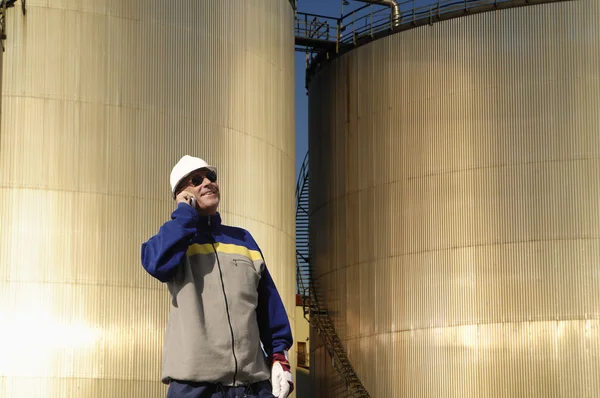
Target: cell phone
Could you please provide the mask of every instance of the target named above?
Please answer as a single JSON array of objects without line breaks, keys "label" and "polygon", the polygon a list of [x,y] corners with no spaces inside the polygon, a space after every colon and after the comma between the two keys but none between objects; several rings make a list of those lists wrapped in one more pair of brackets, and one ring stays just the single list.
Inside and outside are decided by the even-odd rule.
[{"label": "cell phone", "polygon": [[197,206],[197,202],[195,198],[195,197],[192,197],[190,200],[189,204],[190,204],[195,210]]}]

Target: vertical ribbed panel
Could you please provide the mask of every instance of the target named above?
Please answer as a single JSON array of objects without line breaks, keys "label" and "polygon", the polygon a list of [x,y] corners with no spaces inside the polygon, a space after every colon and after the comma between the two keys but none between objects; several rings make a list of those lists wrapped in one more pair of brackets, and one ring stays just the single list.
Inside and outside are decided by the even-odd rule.
[{"label": "vertical ribbed panel", "polygon": [[[395,34],[356,49],[327,64],[312,80],[309,91],[311,227],[312,263],[327,306],[354,367],[373,398],[412,397],[596,397],[600,395],[600,206],[600,1],[582,0],[523,7],[467,16]],[[321,343],[314,335],[311,344],[311,376],[315,384],[315,396],[338,397],[347,395]]]},{"label": "vertical ribbed panel", "polygon": [[287,0],[214,0],[165,2],[157,0],[28,0],[26,17],[16,8],[8,10],[8,37],[3,58],[0,151],[0,398],[71,398],[164,397],[166,389],[160,383],[162,341],[168,308],[167,289],[147,274],[140,265],[140,246],[168,219],[175,203],[170,199],[169,172],[177,160],[186,153],[202,157],[218,167],[223,199],[221,211],[225,223],[250,229],[260,245],[293,321],[295,304],[294,233],[295,144],[294,119],[293,9]]}]

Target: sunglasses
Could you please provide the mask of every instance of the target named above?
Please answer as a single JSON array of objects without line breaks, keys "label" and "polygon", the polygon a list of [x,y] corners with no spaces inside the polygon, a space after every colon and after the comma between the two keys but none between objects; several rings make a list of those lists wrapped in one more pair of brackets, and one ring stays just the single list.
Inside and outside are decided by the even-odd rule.
[{"label": "sunglasses", "polygon": [[211,182],[216,182],[217,178],[216,174],[212,171],[206,171],[204,176],[198,175],[195,176],[190,179],[189,182],[192,186],[196,187],[202,184],[203,183],[205,178],[206,178]]}]

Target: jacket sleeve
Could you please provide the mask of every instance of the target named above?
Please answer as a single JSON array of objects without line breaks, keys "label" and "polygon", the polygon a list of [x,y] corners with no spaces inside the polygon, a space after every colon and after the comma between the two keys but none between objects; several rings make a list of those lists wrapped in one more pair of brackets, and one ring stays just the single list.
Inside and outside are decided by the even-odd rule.
[{"label": "jacket sleeve", "polygon": [[171,216],[171,220],[167,222],[160,228],[159,232],[142,245],[141,252],[141,261],[144,268],[148,273],[162,282],[168,282],[175,274],[178,266],[181,262],[189,246],[190,239],[194,236],[199,215],[195,209],[181,202]]},{"label": "jacket sleeve", "polygon": [[261,340],[266,353],[270,358],[274,352],[283,352],[290,349],[293,343],[292,333],[288,317],[285,308],[272,278],[268,270],[265,265],[262,273],[258,288],[258,297],[257,316],[259,327]]}]

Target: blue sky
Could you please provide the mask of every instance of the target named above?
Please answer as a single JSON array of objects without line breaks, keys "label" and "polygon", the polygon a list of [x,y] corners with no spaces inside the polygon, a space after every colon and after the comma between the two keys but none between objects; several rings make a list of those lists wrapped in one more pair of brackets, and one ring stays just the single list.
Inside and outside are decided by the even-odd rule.
[{"label": "blue sky", "polygon": [[[306,95],[305,84],[305,53],[297,52],[295,56],[296,82],[296,92],[295,96],[296,104],[296,176],[300,168],[303,160],[308,148],[308,99]],[[342,11],[342,0],[297,0],[297,7],[299,12],[309,13],[333,17],[339,17]],[[414,7],[430,6],[434,7],[438,0],[413,0],[410,3],[402,2],[401,10],[405,9],[409,10]],[[364,6],[363,2],[349,0],[347,5],[344,6],[344,14],[357,8]]]},{"label": "blue sky", "polygon": [[[305,84],[305,53],[297,52],[295,56],[296,82],[296,92],[295,96],[296,104],[296,175],[298,172],[307,150],[308,150],[308,99],[306,95]],[[298,11],[335,17],[339,17],[340,13],[340,0],[298,0]]]}]

